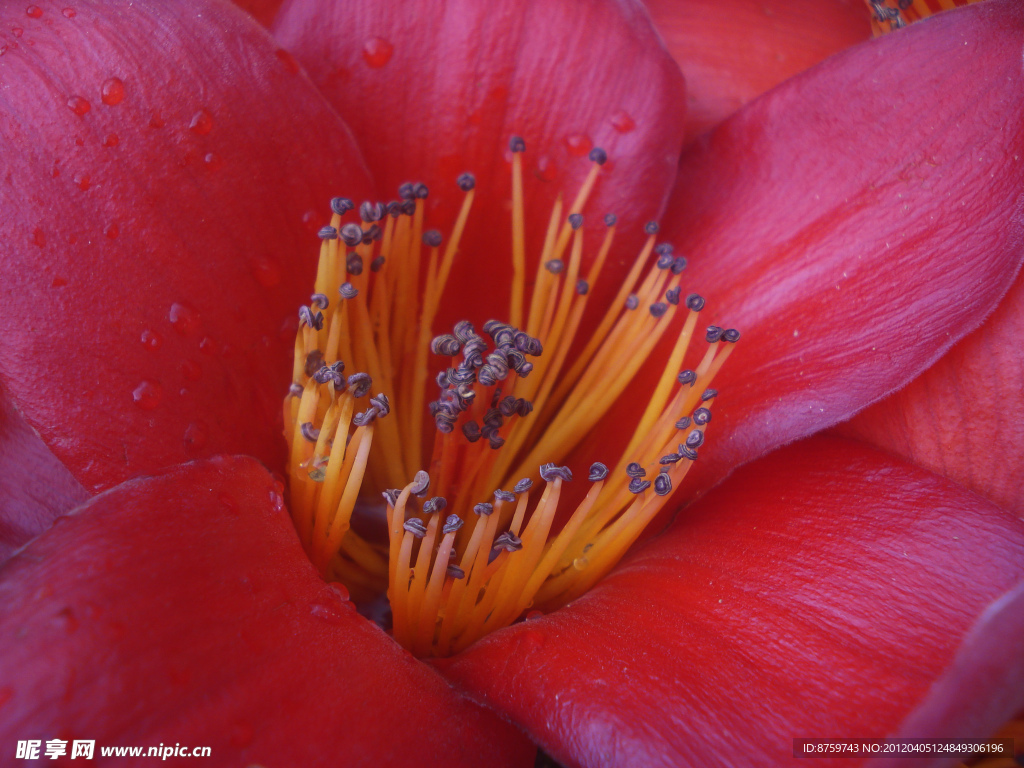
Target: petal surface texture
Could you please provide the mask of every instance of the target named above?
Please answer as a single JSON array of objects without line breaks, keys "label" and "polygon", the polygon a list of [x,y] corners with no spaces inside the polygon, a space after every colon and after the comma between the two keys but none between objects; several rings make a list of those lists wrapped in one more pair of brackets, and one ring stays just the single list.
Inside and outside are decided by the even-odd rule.
[{"label": "petal surface texture", "polygon": [[0,563],[7,559],[10,553],[50,526],[54,518],[69,511],[86,500],[89,494],[70,474],[23,419],[0,389],[0,492]]},{"label": "petal surface texture", "polygon": [[[452,297],[449,314],[480,322],[504,313],[510,276],[510,137],[517,134],[525,140],[524,179],[527,253],[536,255],[544,238],[551,206],[558,192],[565,192],[567,207],[590,169],[587,154],[593,146],[606,149],[609,159],[586,211],[595,243],[603,234],[602,215],[618,214],[622,263],[633,254],[629,249],[643,240],[642,223],[659,215],[674,178],[682,137],[685,107],[682,75],[658,38],[642,5],[632,0],[393,0],[371,3],[337,3],[326,0],[294,0],[284,5],[273,26],[275,38],[296,56],[351,127],[382,193],[393,197],[400,183],[420,180],[429,186],[429,225],[446,232],[462,198],[454,179],[465,170],[477,175],[476,203],[460,249],[464,255],[452,280],[460,292]],[[614,292],[613,279],[595,286],[595,296]]]},{"label": "petal surface texture", "polygon": [[458,696],[435,672],[411,657],[319,578],[302,552],[273,478],[255,460],[244,458],[219,458],[176,467],[158,476],[129,481],[89,501],[9,561],[0,572],[0,642],[5,650],[0,663],[1,730],[6,744],[20,738],[94,738],[99,745],[176,743],[209,746],[215,765],[494,765],[531,765],[534,750],[516,729]]},{"label": "petal surface texture", "polygon": [[992,2],[948,12],[843,52],[758,99],[697,143],[683,158],[678,185],[666,216],[666,237],[691,258],[688,287],[708,297],[702,322],[739,329],[744,335],[714,386],[721,392],[707,459],[697,465],[705,484],[728,469],[784,442],[807,435],[846,418],[912,379],[982,321],[1011,285],[1024,252],[1021,215],[1024,183],[1024,83],[1021,61],[1024,44],[1024,8],[1014,2]]},{"label": "petal surface texture", "polygon": [[950,350],[944,357],[901,391],[881,401],[838,428],[843,434],[854,436],[953,479],[1024,517],[1024,422],[1020,417],[1024,412],[1024,345],[1024,276],[1019,276],[1011,291],[984,325]]},{"label": "petal surface texture", "polygon": [[[817,437],[789,447],[738,471],[736,476],[683,512],[666,533],[628,558],[598,586],[564,609],[489,636],[449,663],[447,674],[522,724],[555,759],[570,766],[663,766],[730,763],[736,754],[752,766],[790,764],[794,736],[836,734],[881,737],[895,730],[953,660],[959,642],[990,603],[1014,586],[1024,572],[1024,525],[1012,515],[950,481],[848,440]],[[833,764],[851,765],[845,756]]]},{"label": "petal surface texture", "polygon": [[646,0],[651,15],[670,52],[682,68],[687,84],[687,136],[692,137],[717,124],[744,104],[788,78],[810,67],[836,52],[871,38],[870,14],[863,0],[684,0]]},{"label": "petal surface texture", "polygon": [[0,13],[4,53],[0,61],[0,134],[5,144],[6,172],[0,184],[5,299],[0,305],[0,377],[28,421],[89,491],[101,490],[125,478],[216,452],[247,452],[275,467],[284,455],[279,401],[288,387],[297,308],[308,296],[316,266],[316,228],[330,218],[329,198],[340,183],[362,195],[369,185],[359,156],[342,123],[293,61],[255,22],[229,3],[202,0],[183,4],[80,2],[65,15],[60,4],[42,2],[31,8],[9,5]]}]

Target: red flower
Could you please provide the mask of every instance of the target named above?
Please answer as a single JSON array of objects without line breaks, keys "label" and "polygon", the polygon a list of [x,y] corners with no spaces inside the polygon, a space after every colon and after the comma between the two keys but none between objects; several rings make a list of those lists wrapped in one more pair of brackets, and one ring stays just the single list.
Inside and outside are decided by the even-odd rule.
[{"label": "red flower", "polygon": [[[794,736],[984,736],[1021,707],[1024,527],[1016,516],[945,478],[847,439],[815,436],[913,379],[986,319],[1021,266],[1022,12],[1017,3],[997,1],[950,13],[840,54],[756,100],[685,151],[675,172],[683,131],[681,80],[641,9],[627,2],[423,3],[420,8],[292,2],[270,37],[237,10],[213,0],[181,6],[87,2],[0,11],[0,131],[6,146],[0,192],[5,300],[0,302],[3,540],[13,547],[40,533],[0,570],[0,751],[28,739],[95,739],[99,745],[205,745],[222,764],[530,764],[534,741],[567,765],[789,762]],[[214,456],[245,452],[274,470],[284,465],[278,411],[289,372],[295,307],[308,296],[315,267],[307,255],[326,200],[341,190],[359,200],[416,176],[440,191],[463,169],[476,171],[483,213],[463,252],[486,253],[504,224],[503,141],[516,132],[537,148],[529,192],[531,232],[557,189],[575,189],[583,172],[570,158],[586,142],[606,147],[615,165],[596,193],[595,211],[616,210],[625,233],[661,211],[662,235],[690,258],[690,284],[745,338],[715,382],[723,397],[692,494],[785,443],[808,438],[739,469],[583,597],[561,611],[502,630],[436,667],[414,660],[318,577],[295,537],[277,482],[256,460]],[[994,401],[1012,379],[984,370],[965,396],[971,446],[992,433]],[[460,276],[459,312],[483,315],[497,266],[478,257]],[[963,481],[958,454],[940,441],[930,465]],[[450,215],[443,195],[434,195],[437,220]],[[1019,299],[994,316],[1011,323]],[[1004,340],[992,354],[1018,356]]]}]

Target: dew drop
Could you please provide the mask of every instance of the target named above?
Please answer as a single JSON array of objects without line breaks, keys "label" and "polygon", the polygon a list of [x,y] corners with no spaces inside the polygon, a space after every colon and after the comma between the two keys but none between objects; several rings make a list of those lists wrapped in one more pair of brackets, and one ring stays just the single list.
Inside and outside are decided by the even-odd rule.
[{"label": "dew drop", "polygon": [[145,347],[151,351],[155,351],[159,350],[163,343],[163,339],[161,335],[152,330],[146,329],[141,333],[140,340]]},{"label": "dew drop", "polygon": [[543,633],[534,629],[528,629],[519,633],[520,651],[531,651],[541,648],[545,643],[545,638]]},{"label": "dew drop", "polygon": [[116,239],[119,234],[119,227],[117,223],[112,222],[104,228],[104,232],[105,236],[109,239]]},{"label": "dew drop", "polygon": [[250,264],[252,273],[257,282],[264,288],[272,288],[278,285],[281,280],[281,269],[279,265],[275,260],[268,256],[263,255],[253,259]]},{"label": "dew drop", "polygon": [[144,410],[152,410],[160,404],[163,395],[162,388],[158,383],[148,380],[143,380],[132,392],[134,401],[136,405]]},{"label": "dew drop", "polygon": [[77,95],[73,95],[67,100],[67,105],[77,116],[83,116],[91,110],[91,104],[84,98]]},{"label": "dew drop", "polygon": [[530,610],[526,615],[524,620],[529,621],[541,618],[545,615],[541,610]]},{"label": "dew drop", "polygon": [[212,338],[205,336],[199,341],[199,349],[203,354],[212,355],[216,353],[216,344]]},{"label": "dew drop", "polygon": [[570,155],[574,157],[582,157],[587,155],[593,147],[593,143],[589,136],[582,134],[570,134],[565,139],[565,145]]},{"label": "dew drop", "polygon": [[350,594],[348,588],[343,584],[339,582],[332,582],[328,584],[328,588],[334,592],[342,602],[350,602]]},{"label": "dew drop", "polygon": [[57,178],[60,174],[60,170],[58,166],[56,160],[51,170],[51,178]]},{"label": "dew drop", "polygon": [[35,5],[27,6],[26,13],[29,17],[38,19],[42,17],[43,13],[42,9]]},{"label": "dew drop", "polygon": [[67,286],[69,281],[65,278],[58,276],[53,278],[51,282],[51,287],[56,288]]},{"label": "dew drop", "polygon": [[184,378],[189,381],[197,381],[202,378],[202,368],[199,363],[192,360],[187,359],[181,362],[181,371]]},{"label": "dew drop", "polygon": [[625,110],[619,109],[609,118],[613,128],[620,133],[628,133],[634,130],[636,126],[635,122],[631,116]]},{"label": "dew drop", "polygon": [[38,227],[33,229],[31,239],[31,243],[39,247],[44,247],[46,243],[45,234],[41,228]]},{"label": "dew drop", "polygon": [[239,515],[239,505],[236,499],[230,494],[224,491],[223,491],[218,494],[218,500],[231,515]]},{"label": "dew drop", "polygon": [[24,33],[24,29],[19,27],[15,27],[11,29],[14,36],[20,38]]},{"label": "dew drop", "polygon": [[76,173],[73,179],[74,183],[83,191],[87,191],[91,185],[91,178],[88,174]]},{"label": "dew drop", "polygon": [[194,452],[202,450],[208,444],[209,433],[208,429],[204,423],[200,422],[189,423],[184,434],[184,444],[186,452]]},{"label": "dew drop", "polygon": [[62,13],[65,17],[70,19],[75,17],[77,15],[77,11],[71,7],[65,7],[62,11]]},{"label": "dew drop", "polygon": [[163,128],[166,123],[164,119],[157,114],[153,114],[149,122],[149,126],[152,128],[157,129]]},{"label": "dew drop", "polygon": [[103,103],[109,106],[114,106],[122,102],[125,94],[123,81],[116,77],[113,77],[106,80],[101,87],[101,98]]},{"label": "dew drop", "polygon": [[210,133],[213,127],[213,118],[207,109],[202,109],[194,114],[189,125],[189,130],[198,135],[205,135]]},{"label": "dew drop", "polygon": [[115,133],[108,133],[104,138],[102,144],[106,147],[116,147],[119,143],[119,136]]},{"label": "dew drop", "polygon": [[363,47],[363,58],[371,68],[380,68],[386,65],[390,60],[394,52],[394,46],[388,41],[379,37],[375,37],[366,41]]},{"label": "dew drop", "polygon": [[322,603],[311,603],[310,610],[311,615],[331,625],[341,625],[344,621],[344,616],[339,607],[334,605],[329,605]]},{"label": "dew drop", "polygon": [[548,182],[554,181],[557,177],[558,173],[558,169],[555,163],[545,154],[538,158],[536,169],[536,174],[539,179]]},{"label": "dew drop", "polygon": [[182,335],[186,336],[191,335],[197,332],[200,324],[198,315],[192,307],[188,304],[175,302],[171,306],[169,311],[168,318],[175,330]]},{"label": "dew drop", "polygon": [[214,153],[209,153],[204,156],[204,162],[211,171],[216,171],[222,168],[224,164],[224,162],[220,156]]},{"label": "dew drop", "polygon": [[275,54],[282,63],[287,71],[291,74],[297,74],[300,70],[299,66],[296,60],[288,51],[279,48],[275,52]]},{"label": "dew drop", "polygon": [[581,571],[585,569],[589,564],[589,559],[585,556],[580,556],[582,557],[575,558],[573,562],[573,566],[576,570]]},{"label": "dew drop", "polygon": [[303,224],[306,226],[307,230],[313,233],[318,233],[320,226],[317,212],[313,210],[309,210],[303,214],[302,219]]}]

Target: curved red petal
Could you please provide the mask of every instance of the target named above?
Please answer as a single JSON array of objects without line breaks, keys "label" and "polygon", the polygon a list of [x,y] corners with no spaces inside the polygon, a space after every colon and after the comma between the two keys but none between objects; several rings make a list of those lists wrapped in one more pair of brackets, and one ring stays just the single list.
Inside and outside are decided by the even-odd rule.
[{"label": "curved red petal", "polygon": [[[561,191],[571,198],[590,169],[586,156],[591,147],[603,147],[611,159],[586,210],[596,222],[608,211],[618,215],[624,254],[644,238],[639,225],[659,215],[675,175],[685,110],[682,77],[657,36],[643,7],[634,0],[394,0],[371,3],[338,3],[325,0],[291,0],[275,20],[274,37],[291,50],[351,126],[383,194],[394,196],[399,183],[419,180],[428,184],[431,224],[445,232],[463,198],[454,181],[465,170],[477,175],[477,197],[461,250],[465,255],[451,281],[462,291],[449,305],[450,313],[481,322],[503,311],[508,291],[499,281],[511,276],[509,139],[513,135],[524,137],[527,253],[539,253],[552,203]],[[596,292],[615,291],[606,279]]]},{"label": "curved red petal", "polygon": [[753,98],[837,52],[871,37],[870,15],[863,0],[703,0],[646,0],[650,13],[670,52],[683,70],[687,84],[687,136],[692,137],[717,124]]},{"label": "curved red petal", "polygon": [[950,664],[964,635],[987,606],[1024,576],[1024,525],[1010,514],[952,482],[853,442],[820,436],[780,451],[748,467],[687,510],[668,532],[630,557],[602,583],[567,608],[491,635],[451,662],[445,673],[521,724],[557,759],[571,766],[728,764],[734,755],[757,755],[764,765],[790,764],[794,736],[881,737],[893,732]]},{"label": "curved red petal", "polygon": [[247,12],[262,25],[270,27],[279,9],[282,4],[282,0],[234,0],[235,4]]},{"label": "curved red petal", "polygon": [[5,301],[0,304],[1,378],[29,422],[88,489],[99,489],[170,463],[223,451],[249,452],[273,466],[283,458],[279,405],[289,383],[296,309],[307,297],[316,267],[317,240],[310,231],[329,218],[328,198],[340,184],[363,194],[369,185],[360,158],[343,125],[295,63],[254,22],[228,3],[207,0],[185,4],[75,3],[71,13],[61,13],[66,4],[39,2],[39,14],[8,4],[0,14],[2,33],[0,133],[5,144],[6,171],[0,183]]},{"label": "curved red petal", "polygon": [[1024,336],[1024,276],[1020,276],[992,316],[977,330],[954,347],[947,354],[904,389],[879,402],[837,429],[843,434],[856,437],[953,479],[1024,517],[1024,488],[1020,480],[1024,475],[1024,425],[1019,416],[1024,413],[1024,352],[1020,341]]},{"label": "curved red petal", "polygon": [[302,552],[273,478],[255,461],[246,458],[221,458],[175,467],[160,476],[129,481],[89,501],[9,561],[0,573],[0,732],[6,745],[25,738],[96,739],[97,746],[179,744],[209,746],[217,765],[325,765],[339,759],[346,765],[529,765],[534,751],[519,731],[459,696],[431,669],[417,661],[359,615],[342,596],[320,580]]},{"label": "curved red petal", "polygon": [[1010,286],[1024,254],[1020,191],[1024,185],[1024,79],[1020,66],[1024,37],[1024,9],[1017,3],[996,1],[945,13],[838,55],[748,105],[685,155],[668,215],[668,238],[692,258],[688,286],[708,297],[702,322],[741,329],[743,336],[714,386],[720,391],[712,445],[697,466],[704,486],[732,467],[778,445],[837,423],[910,380],[983,320]]},{"label": "curved red petal", "polygon": [[0,565],[4,562],[12,552],[49,527],[55,518],[84,502],[89,494],[54,456],[39,437],[26,423],[0,387]]},{"label": "curved red petal", "polygon": [[[1024,633],[1024,580],[989,605],[966,638],[953,663],[899,730],[898,736],[906,738],[921,738],[931,734],[992,734],[997,726],[1011,720],[1024,709],[1024,647],[1020,644]],[[922,765],[919,758],[892,764],[904,766]],[[934,760],[924,765],[934,768],[947,763]],[[1016,751],[1020,755],[1020,742],[1016,743]]]}]

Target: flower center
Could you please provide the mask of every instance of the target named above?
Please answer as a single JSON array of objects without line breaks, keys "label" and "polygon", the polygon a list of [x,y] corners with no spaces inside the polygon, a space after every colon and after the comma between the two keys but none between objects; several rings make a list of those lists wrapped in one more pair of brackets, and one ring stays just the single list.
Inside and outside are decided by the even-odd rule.
[{"label": "flower center", "polygon": [[[697,456],[717,393],[710,386],[739,336],[737,330],[707,327],[707,350],[694,368],[681,370],[705,300],[695,293],[681,298],[681,275],[687,263],[666,244],[656,245],[657,224],[648,223],[646,241],[599,322],[585,325],[585,310],[615,241],[616,217],[604,216],[605,236],[590,266],[584,269],[583,211],[607,157],[602,149],[590,153],[591,171],[567,209],[561,196],[554,203],[528,300],[522,170],[523,140],[512,138],[512,269],[509,322],[490,319],[477,331],[468,320],[456,323],[451,333],[432,338],[433,327],[473,203],[476,179],[468,172],[457,179],[464,200],[448,239],[424,227],[424,185],[403,184],[398,202],[361,204],[356,224],[351,200],[334,198],[331,224],[322,228],[318,275],[310,304],[300,309],[292,387],[284,403],[285,432],[289,447],[289,506],[302,544],[325,579],[343,582],[357,600],[368,601],[387,589],[394,637],[418,656],[447,656],[529,612],[554,610],[581,595],[612,568],[671,497]],[[593,463],[587,472],[588,488],[572,491],[573,472],[561,463],[604,419],[682,310],[688,312],[627,445],[611,464]],[[381,496],[379,532],[359,519]],[[441,371],[428,382],[430,367]]]}]

